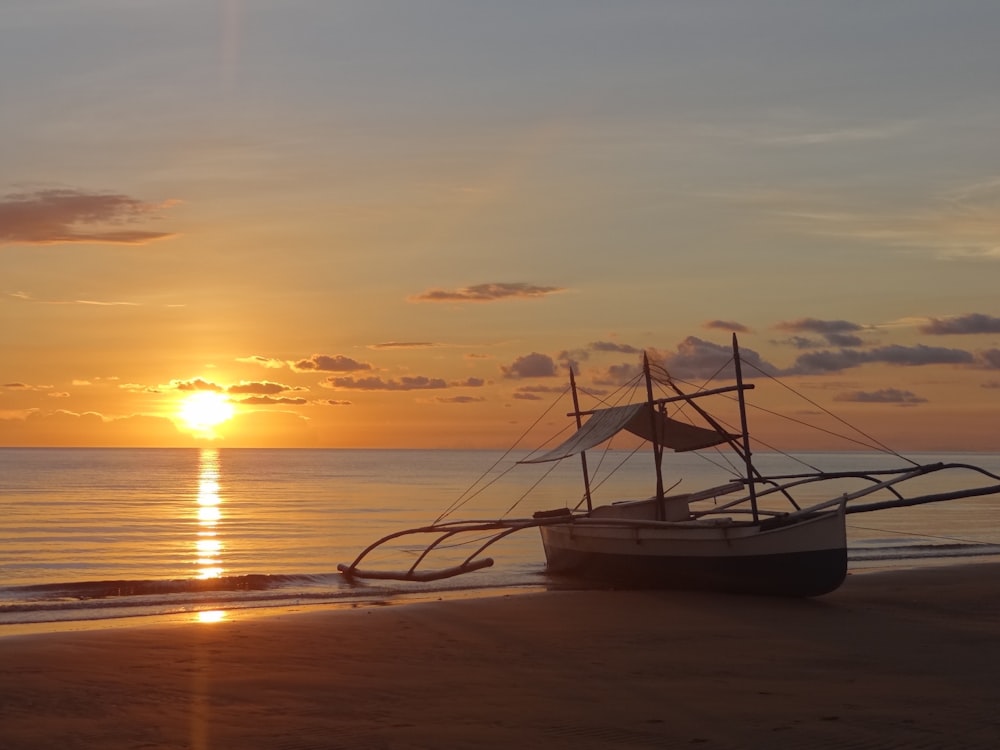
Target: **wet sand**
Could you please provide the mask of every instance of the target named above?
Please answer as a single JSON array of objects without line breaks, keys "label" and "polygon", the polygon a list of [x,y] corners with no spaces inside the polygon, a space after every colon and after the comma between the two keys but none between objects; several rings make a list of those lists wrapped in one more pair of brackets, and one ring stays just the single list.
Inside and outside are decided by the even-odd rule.
[{"label": "wet sand", "polygon": [[0,748],[179,748],[315,750],[322,748],[995,748],[1000,738],[1000,565],[982,564],[850,576],[840,591],[815,600],[790,600],[672,592],[579,591],[559,592],[257,617],[212,623],[190,623],[0,638]]}]

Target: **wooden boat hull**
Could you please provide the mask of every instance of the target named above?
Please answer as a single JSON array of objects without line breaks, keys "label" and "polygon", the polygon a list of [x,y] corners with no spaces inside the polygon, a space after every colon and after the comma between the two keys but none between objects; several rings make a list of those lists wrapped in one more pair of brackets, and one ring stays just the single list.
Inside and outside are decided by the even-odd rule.
[{"label": "wooden boat hull", "polygon": [[788,596],[818,596],[834,590],[845,580],[847,568],[846,537],[843,508],[784,525],[767,522],[756,524],[709,523],[648,526],[625,526],[595,521],[540,526],[548,572],[633,588],[687,589]]}]

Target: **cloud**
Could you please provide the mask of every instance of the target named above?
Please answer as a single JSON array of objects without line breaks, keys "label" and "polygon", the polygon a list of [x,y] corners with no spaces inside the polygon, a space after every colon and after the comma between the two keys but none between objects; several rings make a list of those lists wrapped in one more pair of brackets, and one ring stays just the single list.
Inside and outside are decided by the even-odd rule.
[{"label": "cloud", "polygon": [[33,192],[9,194],[0,199],[0,244],[22,243],[27,244],[84,243],[143,244],[148,242],[173,236],[168,233],[116,228],[126,224],[133,224],[152,218],[158,218],[156,212],[173,203],[151,204],[122,194],[94,193],[71,189],[44,189]]},{"label": "cloud", "polygon": [[560,394],[566,391],[567,386],[528,385],[520,386],[515,390],[520,393],[545,394]]},{"label": "cloud", "polygon": [[799,336],[791,336],[786,339],[772,341],[776,344],[785,345],[801,350],[821,348],[827,344],[822,340]]},{"label": "cloud", "polygon": [[244,394],[273,395],[288,391],[302,391],[307,389],[297,386],[291,386],[269,381],[262,381],[250,382],[242,381],[238,384],[232,385],[226,389],[229,394]]},{"label": "cloud", "polygon": [[460,395],[459,396],[449,397],[438,397],[434,400],[441,403],[460,403],[460,404],[486,401],[485,397],[481,397]]},{"label": "cloud", "polygon": [[322,400],[316,403],[325,405],[336,406],[346,406],[353,405],[353,402],[346,400],[328,399],[326,400]]},{"label": "cloud", "polygon": [[[594,377],[593,382],[597,385],[618,387],[631,381],[639,375],[642,371],[641,365],[637,363],[623,363],[610,366],[601,374]],[[658,358],[654,354],[654,359]]]},{"label": "cloud", "polygon": [[279,369],[286,366],[286,361],[265,357],[258,355],[252,355],[247,357],[236,358],[237,362],[252,364],[256,364],[271,369]]},{"label": "cloud", "polygon": [[832,400],[840,402],[871,403],[891,403],[909,405],[927,402],[927,399],[918,396],[910,391],[890,388],[874,391],[855,391],[838,394]]},{"label": "cloud", "polygon": [[81,300],[82,299],[70,300],[40,300],[25,292],[16,292],[10,294],[10,296],[23,301],[36,304],[49,305],[79,305],[105,307],[139,307],[139,303],[123,301]]},{"label": "cloud", "polygon": [[237,400],[237,403],[251,405],[274,405],[278,404],[301,405],[308,403],[305,398],[280,397],[276,398],[272,396],[264,395],[266,396],[252,396]]},{"label": "cloud", "polygon": [[372,366],[368,363],[360,362],[351,358],[340,355],[332,356],[328,355],[314,354],[310,358],[297,361],[293,365],[293,369],[300,371],[349,372],[371,370]]},{"label": "cloud", "polygon": [[449,386],[445,380],[438,378],[430,378],[423,376],[404,376],[397,380],[384,380],[380,377],[374,376],[361,378],[332,376],[326,379],[332,388],[372,391],[404,391],[438,389],[444,389]]},{"label": "cloud", "polygon": [[865,342],[859,337],[848,334],[834,333],[827,333],[826,338],[831,345],[845,347],[855,347],[862,346]]},{"label": "cloud", "polygon": [[939,364],[972,364],[976,361],[971,353],[963,350],[921,345],[911,346],[892,345],[865,351],[843,349],[836,351],[822,351],[801,355],[785,374],[821,374],[840,371],[871,363],[880,363],[901,366],[917,366]]},{"label": "cloud", "polygon": [[749,333],[750,329],[744,325],[734,321],[718,320],[711,320],[703,323],[703,327],[707,329],[716,329],[730,332],[745,333]]},{"label": "cloud", "polygon": [[996,208],[1000,200],[1000,181],[993,181],[935,197],[925,205],[916,205],[896,213],[879,213],[850,195],[796,195],[773,196],[772,213],[785,223],[810,234],[933,254],[942,259],[962,259],[988,261],[1000,259]]},{"label": "cloud", "polygon": [[544,354],[534,352],[527,355],[519,357],[509,366],[500,366],[504,378],[513,379],[543,377],[551,377],[557,375],[557,370],[555,362],[552,358]]},{"label": "cloud", "polygon": [[977,313],[971,313],[942,319],[931,317],[927,323],[918,327],[921,333],[933,335],[1000,333],[1000,317]]},{"label": "cloud", "polygon": [[409,298],[413,302],[490,302],[508,299],[514,299],[537,298],[565,291],[565,288],[552,286],[541,286],[520,282],[513,283],[485,283],[453,290],[433,289]]},{"label": "cloud", "polygon": [[824,145],[889,139],[909,132],[913,127],[913,123],[908,121],[902,121],[868,126],[845,127],[826,130],[816,130],[807,132],[791,133],[766,138],[764,142],[778,146],[820,146]]},{"label": "cloud", "polygon": [[[821,335],[829,345],[844,347],[853,347],[862,346],[865,341],[852,333],[865,330],[867,327],[845,320],[823,320],[811,318],[805,318],[796,320],[779,322],[774,328],[795,333],[813,333]],[[822,345],[809,338],[798,336],[793,336],[783,342],[779,341],[774,343],[783,343],[800,349],[807,348],[815,348]]]},{"label": "cloud", "polygon": [[641,350],[633,346],[625,344],[620,344],[615,342],[599,341],[588,343],[589,350],[596,352],[609,352],[631,354],[639,354]]},{"label": "cloud", "polygon": [[222,392],[224,388],[214,383],[208,382],[200,378],[187,381],[172,380],[169,387],[181,391],[205,391]]},{"label": "cloud", "polygon": [[822,320],[811,318],[804,318],[796,320],[779,322],[774,328],[795,332],[810,332],[825,335],[831,333],[841,333],[859,331],[865,329],[861,325],[844,320]]},{"label": "cloud", "polygon": [[449,384],[453,387],[480,387],[484,386],[486,382],[484,379],[475,377],[470,377],[462,381],[454,381]]},{"label": "cloud", "polygon": [[142,384],[132,383],[125,383],[118,386],[120,389],[132,392],[158,393],[162,392],[160,388],[153,386],[147,386]]},{"label": "cloud", "polygon": [[[704,380],[717,374],[723,378],[730,379],[736,377],[732,363],[733,352],[731,345],[719,345],[690,335],[677,345],[676,352],[661,355],[663,364],[671,376],[681,379]],[[743,371],[744,377],[750,378],[756,375],[754,368],[770,374],[780,372],[778,368],[762,359],[760,355],[752,349],[740,346],[740,360],[751,367]],[[621,377],[627,375],[623,369],[616,373]],[[633,370],[638,373],[638,365]]]},{"label": "cloud", "polygon": [[993,349],[984,350],[977,353],[978,365],[986,369],[1000,369],[1000,349],[992,348]]},{"label": "cloud", "polygon": [[407,349],[434,348],[442,345],[431,342],[400,342],[390,341],[371,345],[370,348],[375,349]]}]

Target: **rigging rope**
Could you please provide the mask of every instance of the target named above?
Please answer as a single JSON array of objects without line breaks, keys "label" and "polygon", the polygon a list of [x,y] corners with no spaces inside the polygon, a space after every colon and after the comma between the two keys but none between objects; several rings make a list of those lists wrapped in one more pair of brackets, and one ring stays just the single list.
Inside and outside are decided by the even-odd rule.
[{"label": "rigging rope", "polygon": [[[559,402],[562,397],[569,391],[568,385],[559,395],[529,427],[525,429],[515,442],[485,471],[443,512],[432,522],[436,524],[449,515],[459,509],[473,498],[514,468],[515,464],[510,467],[474,493],[470,494],[475,487],[512,452],[517,446]],[[564,432],[566,427],[559,433]]]},{"label": "rigging rope", "polygon": [[771,414],[827,433],[872,449],[879,449],[913,465],[918,467],[919,463],[901,454],[887,446],[876,438],[863,431],[811,399],[792,388],[781,380],[747,361],[747,365],[792,393],[820,410],[830,417],[856,432],[874,444],[868,444],[844,435],[840,435],[831,431],[808,424],[787,416],[770,412]]},{"label": "rigging rope", "polygon": [[888,529],[882,529],[849,524],[847,528],[890,534],[895,534],[922,538],[935,539],[958,542],[972,545],[991,546],[996,546],[995,543],[948,536],[925,534]]}]

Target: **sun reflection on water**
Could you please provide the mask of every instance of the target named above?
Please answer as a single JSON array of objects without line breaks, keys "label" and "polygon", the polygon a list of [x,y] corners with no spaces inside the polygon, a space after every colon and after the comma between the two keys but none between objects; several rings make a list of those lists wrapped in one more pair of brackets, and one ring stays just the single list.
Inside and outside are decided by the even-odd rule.
[{"label": "sun reflection on water", "polygon": [[196,620],[201,623],[215,623],[220,622],[226,619],[228,613],[224,610],[203,610],[196,613]]},{"label": "sun reflection on water", "polygon": [[223,576],[224,570],[221,564],[221,556],[224,546],[218,538],[218,525],[222,518],[219,478],[220,462],[219,450],[211,448],[203,448],[200,453],[199,478],[199,489],[197,497],[198,538],[195,542],[196,562],[198,569],[198,578],[203,579],[217,578]]}]

